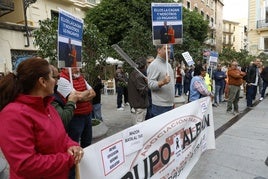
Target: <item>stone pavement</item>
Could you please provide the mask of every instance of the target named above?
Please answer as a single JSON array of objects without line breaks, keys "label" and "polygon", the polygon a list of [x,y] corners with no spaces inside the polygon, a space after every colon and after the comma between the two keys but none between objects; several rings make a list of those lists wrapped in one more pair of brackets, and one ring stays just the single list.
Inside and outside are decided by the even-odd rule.
[{"label": "stone pavement", "polygon": [[[130,118],[130,110],[129,106],[125,106],[125,110],[123,111],[117,111],[116,108],[116,95],[102,95],[101,99],[102,105],[102,113],[104,122],[108,128],[108,130],[107,134],[99,138],[93,139],[93,143],[98,141],[108,136],[110,136],[127,128],[131,126],[132,126],[132,124]],[[219,107],[213,107],[213,111],[214,119],[215,130],[222,126],[224,124],[231,119],[234,115],[226,113],[226,102],[222,102]],[[246,108],[246,103],[245,98],[242,93],[242,90],[241,93],[241,98],[239,102],[239,110],[243,112]],[[176,107],[183,105],[187,98],[187,96],[182,96],[174,100],[178,102],[176,105]]]},{"label": "stone pavement", "polygon": [[[204,153],[189,175],[188,179],[206,179],[210,178],[237,179],[268,179],[268,164],[267,160],[268,154],[268,97],[261,102],[256,101],[257,105],[252,109],[245,109],[245,113],[239,121],[238,121],[217,138],[216,139],[216,150],[210,150]],[[214,120],[217,123],[223,119],[223,115],[219,116],[215,111]],[[242,99],[242,101],[246,102]]]},{"label": "stone pavement", "polygon": [[[213,107],[213,114],[216,137],[216,149],[207,151],[203,154],[198,162],[193,169],[187,179],[200,179],[217,178],[226,179],[224,178],[233,179],[268,179],[268,167],[265,163],[265,161],[268,156],[268,118],[268,97],[261,102],[258,101],[260,96],[258,95],[254,104],[257,105],[252,109],[246,108],[246,102],[245,97],[242,92],[239,104],[239,109],[242,113],[235,115],[226,113],[226,102],[221,103],[219,107]],[[104,122],[108,126],[108,131],[106,135],[100,138],[94,139],[93,143],[123,130],[131,126],[129,106],[126,106],[124,111],[116,111],[116,95],[102,95],[102,110]],[[185,104],[181,103],[178,106]],[[184,101],[180,99],[179,101]],[[228,128],[231,124],[232,126]]]}]

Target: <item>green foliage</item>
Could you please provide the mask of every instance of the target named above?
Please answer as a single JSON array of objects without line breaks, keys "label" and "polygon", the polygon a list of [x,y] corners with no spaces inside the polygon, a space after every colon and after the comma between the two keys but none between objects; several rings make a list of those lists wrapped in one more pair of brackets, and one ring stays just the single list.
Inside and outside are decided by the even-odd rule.
[{"label": "green foliage", "polygon": [[183,58],[181,54],[186,51],[188,51],[194,59],[197,63],[197,61],[201,61],[203,59],[203,55],[202,53],[205,48],[203,44],[207,37],[208,31],[208,21],[205,21],[201,15],[195,11],[191,11],[187,10],[189,9],[183,8],[183,44],[179,45],[174,45],[175,58],[180,60],[179,61],[183,60]]},{"label": "green foliage", "polygon": [[260,53],[258,56],[258,58],[260,58],[263,63],[264,66],[267,66],[268,64],[268,60],[267,62],[268,58],[268,55],[264,53]]},{"label": "green foliage", "polygon": [[[89,10],[86,15],[85,22],[89,22],[95,24],[101,33],[108,38],[108,45],[119,44],[124,51],[134,60],[141,56],[156,55],[156,51],[152,43],[152,36],[151,3],[154,2],[159,2],[166,3],[175,1],[169,0],[158,0],[154,1],[150,0],[145,0],[141,1],[137,0],[128,1],[122,0],[103,0],[99,5]],[[202,59],[202,52],[204,48],[202,44],[207,37],[208,29],[208,22],[203,20],[202,16],[196,12],[191,12],[184,8],[183,11],[183,45],[174,45],[175,54],[175,58],[183,60],[182,59],[181,53],[187,51],[196,59]],[[109,55],[122,60],[115,52],[110,52]]]},{"label": "green foliage", "polygon": [[39,51],[38,50],[38,55],[43,58],[48,58],[51,64],[56,65],[57,59],[57,30],[58,22],[57,18],[52,18],[54,19],[48,19],[41,21],[39,21],[39,24],[40,28],[33,31],[34,41],[34,45],[38,47]]},{"label": "green foliage", "polygon": [[91,124],[92,122],[92,126],[96,126],[100,124],[102,122],[100,120],[96,119],[92,119]]},{"label": "green foliage", "polygon": [[236,60],[239,64],[241,66],[247,66],[250,62],[250,61],[254,60],[255,57],[250,55],[249,56],[249,52],[245,50],[240,50],[240,52],[236,52],[235,50],[229,48],[225,48],[221,51],[223,52],[219,54],[219,58],[220,62],[225,64],[226,65],[230,64],[233,60]]},{"label": "green foliage", "polygon": [[[109,49],[107,45],[107,38],[101,34],[97,28],[94,24],[85,24],[84,26],[83,37],[83,41],[82,46],[83,44],[83,49],[82,53],[84,65],[84,70],[86,79],[90,82],[93,82],[95,78],[99,75],[101,75],[97,73],[101,73],[104,65],[105,65],[105,59],[107,58],[107,54]],[[100,65],[96,65],[96,63],[98,64]]]},{"label": "green foliage", "polygon": [[[95,25],[91,24],[84,24],[83,34],[82,49],[82,57],[84,68],[85,76],[88,81],[91,82],[95,79],[99,72],[103,70],[104,60],[107,56],[108,47],[107,46],[107,38],[101,34],[99,32]],[[58,22],[57,17],[53,19],[47,19],[39,22],[40,28],[33,32],[34,39],[34,45],[38,47],[39,50],[37,54],[43,58],[48,58],[51,64],[57,66],[57,34]],[[96,64],[97,63],[100,65],[96,66]]]}]

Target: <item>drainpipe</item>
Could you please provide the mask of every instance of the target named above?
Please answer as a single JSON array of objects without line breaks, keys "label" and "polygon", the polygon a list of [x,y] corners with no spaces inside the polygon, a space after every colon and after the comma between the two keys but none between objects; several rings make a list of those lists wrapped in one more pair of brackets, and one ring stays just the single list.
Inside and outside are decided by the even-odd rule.
[{"label": "drainpipe", "polygon": [[29,31],[28,27],[27,14],[27,9],[29,5],[28,1],[27,3],[26,1],[28,0],[23,0],[24,13],[25,25],[25,31],[26,35],[25,33],[26,39],[27,40],[25,46],[25,47],[29,47],[30,46],[29,41]]},{"label": "drainpipe", "polygon": [[28,26],[27,13],[27,9],[29,6],[31,4],[36,2],[36,0],[23,0],[24,15],[25,25],[25,31],[26,41],[27,39],[25,47],[29,47],[30,46],[29,39],[29,30]]}]

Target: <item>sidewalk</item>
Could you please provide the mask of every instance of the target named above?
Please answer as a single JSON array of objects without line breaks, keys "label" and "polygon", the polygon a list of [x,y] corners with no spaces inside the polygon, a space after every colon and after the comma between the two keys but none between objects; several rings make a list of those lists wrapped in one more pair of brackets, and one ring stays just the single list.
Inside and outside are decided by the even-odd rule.
[{"label": "sidewalk", "polygon": [[[94,139],[93,142],[94,143],[108,136],[110,136],[127,128],[131,126],[132,126],[132,124],[130,118],[130,110],[129,106],[125,106],[125,110],[123,111],[117,111],[116,108],[116,95],[102,95],[101,99],[102,105],[102,113],[104,122],[107,126],[109,128],[107,133],[106,135],[101,137],[101,138]],[[213,107],[213,111],[215,130],[217,129],[234,117],[234,115],[226,113],[226,102],[222,102],[219,107]],[[239,110],[242,111],[246,109],[246,104],[245,97],[241,97],[239,103]],[[187,99],[187,96],[183,96],[176,100],[180,101],[183,101]],[[176,104],[176,108],[184,104],[183,102]]]},{"label": "sidewalk", "polygon": [[[268,179],[268,166],[265,165],[265,161],[268,156],[268,106],[268,98],[266,98],[246,114],[237,122],[216,139],[216,150],[211,150],[204,153],[189,175],[188,179],[206,179],[210,178],[235,179]],[[216,113],[213,117],[215,122],[222,119]]]}]

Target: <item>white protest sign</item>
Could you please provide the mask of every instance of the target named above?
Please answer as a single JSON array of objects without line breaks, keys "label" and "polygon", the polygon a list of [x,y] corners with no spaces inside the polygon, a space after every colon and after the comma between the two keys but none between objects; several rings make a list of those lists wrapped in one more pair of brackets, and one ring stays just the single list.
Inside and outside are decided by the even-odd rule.
[{"label": "white protest sign", "polygon": [[120,164],[124,163],[124,158],[123,145],[122,141],[117,141],[117,142],[101,150],[103,166],[104,166],[104,174],[107,175],[118,167]]},{"label": "white protest sign", "polygon": [[143,134],[141,128],[136,126],[133,126],[123,131],[124,147],[125,155],[132,154],[130,153],[136,152],[142,148],[143,144]]},{"label": "white protest sign", "polygon": [[189,67],[190,66],[194,64],[194,61],[188,51],[183,53],[182,52],[182,56],[183,56],[185,60]]}]

